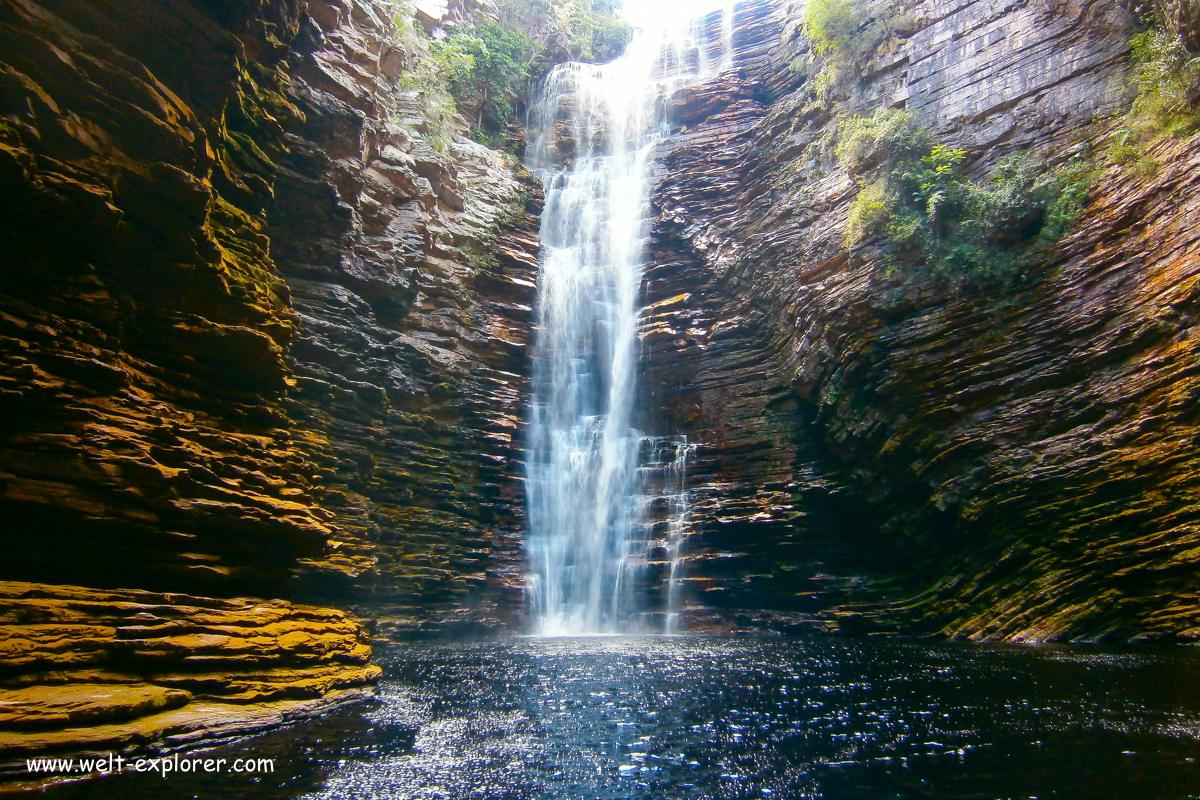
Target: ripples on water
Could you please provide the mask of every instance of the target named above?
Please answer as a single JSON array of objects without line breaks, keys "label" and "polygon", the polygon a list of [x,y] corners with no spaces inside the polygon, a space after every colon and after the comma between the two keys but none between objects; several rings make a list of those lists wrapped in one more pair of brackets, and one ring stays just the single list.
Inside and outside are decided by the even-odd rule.
[{"label": "ripples on water", "polygon": [[1119,653],[1057,648],[987,648],[885,640],[615,637],[586,639],[524,639],[450,645],[414,645],[383,654],[387,675],[375,707],[347,711],[221,750],[223,755],[276,757],[276,775],[252,780],[226,775],[167,779],[133,776],[59,787],[48,794],[58,798],[314,798],[344,800],[411,798],[521,800],[528,798],[863,798],[1200,798],[1200,655],[1189,651]]}]

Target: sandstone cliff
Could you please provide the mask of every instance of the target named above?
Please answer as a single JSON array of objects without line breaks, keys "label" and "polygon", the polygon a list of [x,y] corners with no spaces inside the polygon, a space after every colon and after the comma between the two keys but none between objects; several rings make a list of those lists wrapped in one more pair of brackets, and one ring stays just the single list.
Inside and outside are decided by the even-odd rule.
[{"label": "sandstone cliff", "polygon": [[[1196,239],[1193,228],[1196,142],[1158,145],[1162,168],[1155,179],[1137,182],[1111,165],[1093,186],[1094,203],[1048,261],[1001,290],[972,291],[890,266],[880,242],[848,249],[844,229],[856,184],[818,144],[829,118],[808,105],[804,77],[785,66],[797,51],[781,45],[796,22],[796,10],[750,2],[740,7],[740,71],[679,100],[683,132],[664,151],[644,335],[652,418],[701,442],[698,509],[690,569],[694,601],[756,624],[918,630],[992,640],[1194,639],[1200,632],[1196,551],[1195,368]],[[1023,148],[1055,158],[1087,147],[1124,103],[1129,14],[1116,4],[929,2],[912,5],[903,36],[874,55],[848,102],[860,110],[895,105],[909,109],[945,143],[966,149],[981,172],[1001,154]]]},{"label": "sandstone cliff", "polygon": [[[0,512],[3,516],[4,631],[0,665],[5,707],[0,752],[21,751],[30,728],[56,729],[43,743],[64,748],[128,742],[155,747],[274,725],[362,693],[376,676],[364,627],[341,611],[236,597],[287,598],[354,610],[410,629],[458,618],[496,626],[518,603],[520,503],[513,456],[523,389],[520,375],[536,267],[537,190],[511,160],[461,138],[431,148],[422,111],[395,84],[415,57],[391,5],[360,2],[7,0],[0,5],[0,230]],[[83,679],[96,698],[65,697],[63,687]],[[240,711],[196,706],[192,701],[240,704]]]},{"label": "sandstone cliff", "polygon": [[292,605],[284,601],[224,600],[126,590],[111,590],[3,582],[0,589],[0,777],[27,778],[24,759],[73,752],[166,751],[273,728],[367,696],[363,687],[379,677],[381,668],[367,664],[371,650],[365,630],[340,611]]},{"label": "sandstone cliff", "polygon": [[[363,0],[3,1],[0,5],[0,394],[0,511],[3,515],[0,751],[36,741],[66,748],[121,741],[162,748],[203,737],[206,714],[236,732],[274,724],[363,692],[372,679],[365,623],[377,638],[509,629],[520,625],[523,513],[520,452],[537,267],[539,188],[512,160],[460,137],[433,137],[427,111],[397,80],[420,56],[397,27],[396,8]],[[918,631],[997,640],[1197,637],[1195,410],[1196,179],[1200,148],[1194,140],[1157,144],[1158,174],[1134,181],[1113,164],[1094,183],[1092,206],[1050,256],[1000,292],[951,286],[919,270],[895,269],[881,240],[846,246],[846,220],[857,186],[825,144],[833,118],[811,99],[795,5],[754,0],[737,5],[733,70],[672,99],[678,133],[660,151],[642,329],[641,428],[698,443],[685,577],[692,625]],[[857,111],[903,106],[985,174],[1002,154],[1026,148],[1053,159],[1085,150],[1126,102],[1130,13],[1111,0],[1082,4],[926,0],[907,8],[902,32],[872,55],[845,102]],[[1186,40],[1190,5],[1165,3]]]}]

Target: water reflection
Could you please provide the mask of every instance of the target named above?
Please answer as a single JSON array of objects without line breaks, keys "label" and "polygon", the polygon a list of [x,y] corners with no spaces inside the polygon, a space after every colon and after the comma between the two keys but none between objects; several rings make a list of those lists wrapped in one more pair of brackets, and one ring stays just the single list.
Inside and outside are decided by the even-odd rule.
[{"label": "water reflection", "polygon": [[512,640],[463,645],[423,645],[390,652],[379,704],[254,740],[226,751],[279,757],[280,769],[273,777],[236,781],[229,776],[170,779],[123,778],[54,789],[51,797],[260,798],[655,798],[1183,798],[1200,796],[1200,697],[1200,662],[1191,651],[1116,653],[1061,649],[1011,649],[929,645],[890,640],[690,638],[611,638],[576,640]]}]

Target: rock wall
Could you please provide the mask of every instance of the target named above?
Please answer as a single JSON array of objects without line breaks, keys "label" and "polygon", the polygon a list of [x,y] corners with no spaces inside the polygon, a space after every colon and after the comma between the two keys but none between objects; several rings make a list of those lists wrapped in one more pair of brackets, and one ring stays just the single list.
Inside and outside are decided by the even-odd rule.
[{"label": "rock wall", "polygon": [[376,620],[379,635],[409,636],[448,630],[494,630],[513,625],[522,600],[524,499],[520,476],[520,446],[537,268],[540,185],[511,159],[462,138],[435,150],[415,94],[397,91],[395,80],[415,56],[398,48],[391,20],[377,15],[378,4],[347,2],[312,5],[311,53],[295,58],[289,95],[307,120],[290,135],[270,221],[275,258],[291,290],[300,325],[291,361],[296,383],[287,407],[296,428],[308,431],[308,452],[319,467],[324,507],[335,515],[338,547],[325,558],[306,561],[300,579],[306,594],[348,604]]},{"label": "rock wall", "polygon": [[[539,190],[512,160],[449,133],[438,150],[421,108],[396,82],[423,52],[388,3],[286,0],[4,0],[0,5],[0,335],[0,501],[4,630],[0,640],[0,751],[17,752],[22,731],[75,702],[101,710],[66,720],[61,746],[86,745],[80,731],[122,712],[107,738],[154,746],[204,738],[206,728],[187,719],[211,711],[239,732],[274,725],[354,695],[373,680],[364,617],[377,635],[510,623],[519,605],[521,503],[516,452],[536,263]],[[98,671],[89,684],[112,684],[113,703],[66,697],[56,686],[85,679],[55,667]],[[267,704],[253,714],[175,707],[191,700]],[[181,668],[152,669],[130,650],[131,637]],[[318,640],[353,642],[298,656],[294,641],[299,631]],[[232,653],[255,656],[223,673],[190,675]],[[245,638],[268,617],[282,620]],[[51,642],[61,626],[82,626]]]},{"label": "rock wall", "polygon": [[[878,242],[848,252],[843,235],[855,184],[818,143],[829,116],[807,102],[804,76],[785,67],[796,54],[788,35],[757,36],[755,29],[795,30],[796,9],[753,2],[739,6],[742,50],[738,72],[679,99],[681,133],[664,149],[644,330],[648,424],[700,441],[689,579],[696,623],[712,608],[743,624],[920,630],[992,640],[1191,639],[1197,634],[1196,473],[1187,444],[1194,435],[1196,243],[1191,227],[1196,143],[1160,144],[1162,169],[1154,180],[1136,181],[1111,167],[1094,186],[1095,203],[1050,260],[1001,294],[950,288],[916,271],[891,270]],[[1123,109],[1130,15],[1113,2],[1072,6],[1031,0],[1017,3],[925,2],[910,7],[904,35],[876,54],[848,103],[863,113],[884,105],[907,107],[945,143],[967,149],[980,174],[1001,154],[1023,148],[1058,158],[1087,147],[1101,119]]]},{"label": "rock wall", "polygon": [[295,558],[321,553],[331,532],[306,480],[316,469],[289,434],[281,401],[289,380],[285,357],[297,328],[285,283],[274,272],[263,231],[284,124],[298,112],[280,96],[278,63],[300,25],[296,8],[281,2],[254,9],[205,4],[63,3],[6,2],[0,8],[3,42],[3,235],[10,244],[0,258],[3,366],[0,496],[7,522],[4,577],[97,585],[232,592],[285,586]]},{"label": "rock wall", "polygon": [[372,654],[366,631],[340,611],[292,605],[284,601],[224,600],[126,590],[110,591],[3,581],[0,585],[0,777],[27,777],[24,759],[66,752],[161,752],[184,748],[206,740],[256,732],[362,699],[382,670],[366,663]]},{"label": "rock wall", "polygon": [[[264,608],[303,619],[308,634],[352,640],[343,653],[296,660],[282,630],[263,646],[266,662],[315,698],[368,684],[362,618],[377,639],[512,629],[519,620],[523,566],[522,422],[536,282],[540,188],[513,160],[456,136],[444,137],[399,78],[422,54],[391,5],[355,0],[2,1],[0,13],[0,329],[0,491],[10,654],[0,656],[2,691],[49,690],[52,659],[29,667],[17,653],[44,650],[36,625],[90,625],[98,684],[134,686],[112,702],[147,718],[179,703],[232,697],[261,677],[227,675],[185,685],[172,668],[131,683],[122,632],[139,627],[179,658],[207,658],[208,626],[253,626]],[[1096,183],[1096,202],[1051,259],[1000,296],[949,288],[916,272],[890,270],[880,242],[847,250],[843,231],[855,184],[820,145],[830,121],[796,70],[798,7],[767,0],[737,5],[733,71],[672,98],[679,133],[661,148],[646,286],[639,426],[700,444],[690,475],[694,505],[686,575],[690,625],[926,631],[988,639],[1194,638],[1196,615],[1193,318],[1197,243],[1189,226],[1198,154],[1194,141],[1160,145],[1158,177],[1131,182],[1114,167]],[[1113,0],[1086,4],[925,0],[905,10],[903,33],[865,65],[851,107],[906,106],[945,142],[967,149],[979,175],[1002,154],[1023,148],[1057,157],[1086,148],[1101,118],[1123,109],[1130,14]]]}]

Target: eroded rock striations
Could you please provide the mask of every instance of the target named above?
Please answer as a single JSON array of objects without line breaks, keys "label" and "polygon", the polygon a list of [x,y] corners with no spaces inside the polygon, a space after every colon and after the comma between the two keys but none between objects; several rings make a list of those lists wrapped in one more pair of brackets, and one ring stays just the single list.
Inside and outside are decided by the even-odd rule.
[{"label": "eroded rock striations", "polygon": [[366,630],[339,611],[292,605],[284,601],[216,599],[125,590],[110,591],[4,581],[0,587],[0,771],[22,775],[26,758],[81,750],[100,753],[132,749],[156,752],[184,747],[214,737],[226,738],[284,724],[365,697],[364,687],[378,678],[381,668],[368,664],[371,650]]},{"label": "eroded rock striations", "polygon": [[273,271],[263,230],[284,124],[298,112],[278,93],[283,78],[276,65],[299,26],[296,9],[280,2],[263,8],[274,18],[201,4],[13,2],[2,5],[3,67],[4,260],[2,273],[3,419],[0,488],[7,523],[5,577],[177,589],[228,586],[223,592],[285,585],[294,559],[323,552],[330,516],[316,508],[308,478],[316,468],[293,443],[280,402],[288,382],[285,355],[296,330],[286,284]]},{"label": "eroded rock striations", "polygon": [[[1197,555],[1196,366],[1194,309],[1200,265],[1194,228],[1197,143],[1160,144],[1158,176],[1142,182],[1111,168],[1093,186],[1094,203],[1051,258],[1001,293],[949,287],[920,270],[892,266],[878,243],[847,250],[843,231],[856,184],[817,142],[831,121],[785,64],[796,55],[773,36],[751,46],[755,25],[794,26],[794,10],[749,2],[739,7],[745,39],[740,71],[681,99],[684,131],[664,153],[665,174],[653,200],[658,209],[644,338],[648,359],[647,402],[651,417],[702,442],[689,570],[693,601],[750,624],[919,630],[990,640],[1135,639],[1191,640],[1200,635]],[[907,107],[944,143],[967,149],[981,173],[1002,154],[1022,149],[1057,159],[1086,148],[1105,118],[1123,109],[1130,15],[1116,4],[929,2],[908,8],[907,30],[866,64],[850,102],[862,114],[883,106]]]},{"label": "eroded rock striations", "polygon": [[[341,611],[230,597],[289,598],[383,617],[378,633],[458,621],[495,626],[511,616],[519,599],[520,517],[515,452],[536,261],[537,188],[507,158],[452,135],[434,151],[420,110],[397,88],[396,77],[416,58],[390,6],[365,2],[5,0],[0,6],[0,236],[0,469],[5,627],[0,676],[6,697],[0,731],[61,727],[55,742],[87,744],[93,734],[147,746],[203,738],[209,711],[239,732],[274,725],[361,692],[375,678],[364,628]],[[78,667],[97,671],[100,699],[70,696]],[[351,643],[299,655],[300,632],[316,639]],[[257,703],[254,714],[198,706],[200,702]],[[20,736],[4,734],[0,751],[11,751]],[[48,640],[45,626],[76,626]]]},{"label": "eroded rock striations", "polygon": [[436,150],[414,93],[397,92],[394,81],[413,58],[396,47],[392,20],[378,15],[382,6],[347,2],[313,6],[313,52],[296,60],[289,94],[307,121],[288,136],[289,155],[283,159],[271,227],[276,259],[293,293],[301,328],[292,355],[296,386],[289,399],[288,412],[308,437],[325,491],[323,506],[337,515],[338,547],[327,559],[307,561],[302,578],[311,594],[349,603],[377,620],[380,635],[410,636],[432,631],[497,629],[513,625],[521,602],[524,518],[519,449],[537,268],[540,186],[511,159],[462,138]]}]

